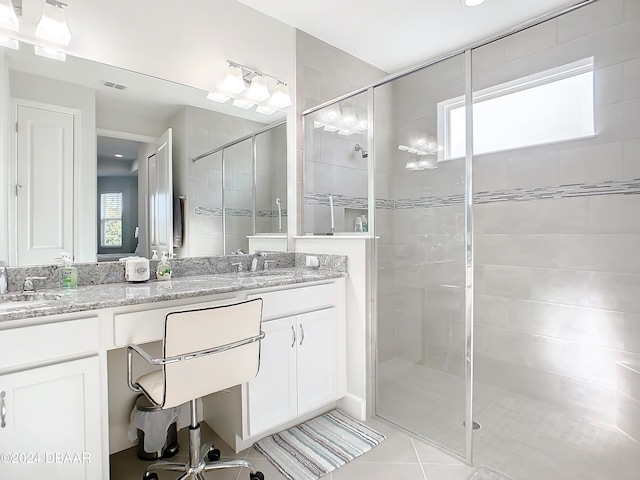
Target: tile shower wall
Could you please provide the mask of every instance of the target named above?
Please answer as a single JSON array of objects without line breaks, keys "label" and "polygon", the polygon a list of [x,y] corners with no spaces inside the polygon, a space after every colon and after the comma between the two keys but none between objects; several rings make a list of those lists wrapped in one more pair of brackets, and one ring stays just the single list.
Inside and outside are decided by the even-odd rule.
[{"label": "tile shower wall", "polygon": [[[327,132],[315,134],[312,123],[307,122],[307,132],[299,131],[297,141],[298,148],[296,170],[298,174],[297,181],[298,202],[304,211],[304,226],[301,218],[295,219],[300,232],[329,232],[330,218],[327,195],[331,193],[342,197],[340,209],[336,208],[336,231],[353,231],[353,225],[345,225],[345,208],[357,208],[367,196],[367,163],[354,149],[356,142],[366,147],[367,137],[366,132],[345,137]],[[297,91],[297,115],[305,110],[383,78],[387,73],[300,30],[296,30],[296,61]],[[366,111],[367,102],[366,95],[358,95],[357,105],[362,112]],[[307,150],[304,169],[302,165],[302,137],[307,134],[305,142]],[[304,170],[304,185],[302,176]]]},{"label": "tile shower wall", "polygon": [[600,0],[588,6],[474,51],[474,88],[478,90],[592,56],[595,64],[595,137],[482,156],[474,158],[475,224],[475,373],[477,381],[585,413],[597,419],[614,423],[616,410],[616,362],[640,365],[640,257],[637,246],[640,240],[640,9],[637,0]]},{"label": "tile shower wall", "polygon": [[[264,124],[194,107],[186,107],[188,120],[188,156],[182,168],[188,172],[187,213],[186,223],[188,228],[185,237],[188,250],[181,251],[181,256],[222,255],[223,240],[222,235],[222,166],[220,153],[213,155],[193,164],[191,158],[263,128]],[[243,172],[238,172],[235,184],[239,193],[233,193],[232,196],[243,196]]]}]

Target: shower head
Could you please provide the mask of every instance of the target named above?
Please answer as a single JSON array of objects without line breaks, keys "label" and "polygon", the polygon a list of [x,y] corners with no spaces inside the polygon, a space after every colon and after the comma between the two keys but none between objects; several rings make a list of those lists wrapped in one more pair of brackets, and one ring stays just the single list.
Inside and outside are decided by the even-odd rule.
[{"label": "shower head", "polygon": [[355,151],[361,151],[362,158],[368,158],[368,151],[363,148],[358,144],[356,144],[355,147]]},{"label": "shower head", "polygon": [[275,203],[277,204],[275,205],[279,205],[281,204],[281,200],[280,198],[276,198]]}]

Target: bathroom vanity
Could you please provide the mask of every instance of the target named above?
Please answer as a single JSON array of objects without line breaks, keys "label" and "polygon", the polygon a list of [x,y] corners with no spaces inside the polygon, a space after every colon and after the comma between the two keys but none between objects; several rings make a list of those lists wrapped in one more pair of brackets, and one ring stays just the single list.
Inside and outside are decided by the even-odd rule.
[{"label": "bathroom vanity", "polygon": [[[258,439],[330,408],[346,391],[345,273],[299,268],[285,268],[266,272],[206,275],[137,284],[118,283],[81,287],[68,291],[56,290],[57,298],[35,299],[23,305],[0,303],[0,386],[2,417],[0,432],[0,478],[41,477],[46,478],[109,479],[109,454],[132,446],[127,437],[128,419],[136,394],[126,388],[126,346],[131,343],[141,344],[158,355],[165,315],[169,312],[217,305],[259,297],[263,299],[263,331],[267,334],[261,345],[260,373],[250,382],[204,398],[204,420],[237,451],[246,448]],[[136,364],[136,374],[144,373],[146,366]]]}]

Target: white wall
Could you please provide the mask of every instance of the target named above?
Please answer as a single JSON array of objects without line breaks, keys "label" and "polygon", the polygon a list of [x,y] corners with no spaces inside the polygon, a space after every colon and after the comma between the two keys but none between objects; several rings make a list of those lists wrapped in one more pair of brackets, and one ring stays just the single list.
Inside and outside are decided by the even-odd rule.
[{"label": "white wall", "polygon": [[[8,170],[11,147],[10,142],[11,95],[9,85],[9,69],[3,51],[0,51],[0,225],[8,225],[8,200],[6,191],[8,179]],[[8,262],[9,258],[9,242],[8,237],[10,229],[4,228],[0,234],[0,261]]]}]

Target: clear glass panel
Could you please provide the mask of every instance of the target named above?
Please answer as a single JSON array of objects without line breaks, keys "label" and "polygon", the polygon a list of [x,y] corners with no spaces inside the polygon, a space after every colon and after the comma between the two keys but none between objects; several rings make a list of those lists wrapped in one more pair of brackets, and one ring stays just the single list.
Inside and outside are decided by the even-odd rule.
[{"label": "clear glass panel", "polygon": [[339,103],[324,108],[305,117],[304,211],[304,232],[312,234],[327,234],[364,233],[368,220],[368,152],[367,139],[368,129],[367,106],[367,92],[353,96]]},{"label": "clear glass panel", "polygon": [[224,150],[224,200],[225,222],[225,254],[230,254],[239,249],[248,253],[248,237],[254,233],[254,220],[253,215],[254,209],[253,186],[253,144],[252,139],[247,139]]},{"label": "clear glass panel", "polygon": [[192,166],[193,176],[196,180],[195,184],[193,204],[195,205],[195,228],[189,234],[194,236],[196,240],[192,243],[194,250],[193,256],[221,255],[223,250],[222,181],[222,152],[218,152],[200,160]]},{"label": "clear glass panel", "polygon": [[286,125],[284,124],[256,136],[256,233],[278,233],[287,234],[287,188]]},{"label": "clear glass panel", "polygon": [[[518,480],[603,479],[632,480],[640,473],[640,306],[638,298],[640,275],[638,256],[640,197],[640,28],[637,3],[600,0],[568,14],[473,50],[474,120],[474,153],[506,135],[500,124],[510,121],[509,151],[480,154],[473,158],[475,271],[476,275],[474,326],[474,420],[483,426],[474,435],[474,461],[489,465]],[[565,81],[576,82],[571,93],[551,101],[555,93],[548,91],[543,101],[529,102],[526,112],[491,109],[497,122],[480,121],[481,97],[487,92],[503,92],[505,86],[520,85],[520,91],[537,94],[529,79],[549,77],[549,72],[565,72]],[[554,125],[548,142],[532,142],[532,135],[547,130]],[[566,75],[576,64],[591,65],[580,77]],[[538,123],[522,125],[517,119],[523,114]],[[554,105],[562,106],[562,124],[555,124],[559,117]],[[546,82],[547,89],[558,87],[564,80]],[[587,136],[595,121],[595,135]]]},{"label": "clear glass panel", "polygon": [[377,312],[376,414],[461,456],[466,454],[465,429],[463,425],[466,410],[465,395],[465,159],[439,160],[443,147],[438,140],[443,128],[443,103],[465,95],[464,57],[460,55],[397,79],[374,89],[375,175],[376,201],[375,234],[377,238]]}]

